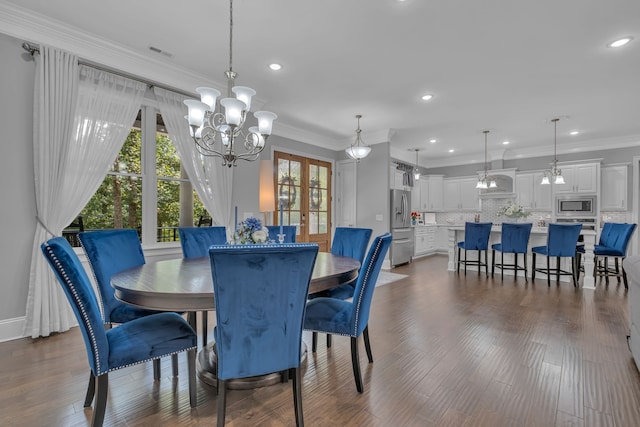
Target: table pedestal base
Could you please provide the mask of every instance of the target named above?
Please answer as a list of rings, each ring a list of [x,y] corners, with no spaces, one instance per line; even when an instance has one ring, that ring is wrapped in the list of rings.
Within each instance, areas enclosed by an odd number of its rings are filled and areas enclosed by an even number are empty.
[[[196,363],[196,371],[201,381],[213,387],[217,387],[217,355],[215,349],[215,343],[210,342],[198,352]],[[259,388],[276,384],[282,382],[282,376],[280,372],[277,372],[264,375],[230,380],[227,381],[227,389],[250,389]],[[307,347],[303,341],[301,351],[301,363],[305,362],[307,355]]]

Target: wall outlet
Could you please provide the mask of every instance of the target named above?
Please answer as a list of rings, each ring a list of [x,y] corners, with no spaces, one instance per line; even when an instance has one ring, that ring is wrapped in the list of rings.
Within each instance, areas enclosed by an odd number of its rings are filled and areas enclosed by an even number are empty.
[[[381,214],[376,214],[375,218],[377,222],[378,221],[383,221],[383,215]]]

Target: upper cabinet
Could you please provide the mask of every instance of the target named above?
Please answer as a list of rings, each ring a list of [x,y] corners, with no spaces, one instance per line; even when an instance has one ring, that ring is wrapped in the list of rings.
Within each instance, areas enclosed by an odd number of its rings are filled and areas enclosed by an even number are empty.
[[[565,184],[551,184],[554,188],[556,194],[575,193],[597,193],[599,170],[599,163],[588,163],[584,164],[559,164]]]
[[[517,203],[527,210],[536,211],[550,211],[552,206],[551,185],[542,185],[541,183],[544,173],[542,172],[527,172],[516,174],[516,193]]]
[[[437,175],[432,175],[430,176],[421,176],[419,180],[414,181],[414,186],[411,191],[412,192],[411,201],[411,210],[421,212],[438,212],[443,210],[443,176]]]
[[[601,211],[624,211],[628,209],[628,165],[617,165],[615,166],[607,166],[601,168]]]
[[[404,186],[404,173],[396,168],[394,165],[390,169],[390,181],[391,189],[397,189],[404,190],[409,188]]]
[[[444,195],[443,198],[444,210],[447,211],[463,210],[472,211],[478,211],[480,207],[479,204],[479,194],[476,188],[477,178],[474,177],[470,178],[460,178],[444,179],[443,190]]]

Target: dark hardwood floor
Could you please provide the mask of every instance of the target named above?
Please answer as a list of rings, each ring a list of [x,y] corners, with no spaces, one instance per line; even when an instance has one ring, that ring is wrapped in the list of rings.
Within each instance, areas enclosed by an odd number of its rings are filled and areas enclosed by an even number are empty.
[[[627,296],[623,285],[598,283],[595,291],[576,290],[568,282],[548,287],[544,278],[534,283],[506,276],[504,282],[471,273],[465,276],[446,271],[447,257],[435,255],[392,270],[410,277],[376,289],[369,324],[374,363],[368,365],[362,342],[360,355],[365,391],[357,394],[351,369],[349,339],[336,336],[329,351],[320,338],[318,352],[307,359],[303,382],[304,419],[307,426],[608,426],[625,427],[640,426],[640,377],[627,345]],[[0,426],[85,426],[90,424],[91,410],[82,407],[89,372],[84,345],[76,327],[70,332],[36,340],[26,338],[0,344]],[[198,383],[198,408],[190,410],[186,374],[172,379],[170,358],[163,361],[162,381],[154,382],[151,363],[110,373],[110,391],[105,426],[173,426],[214,425],[216,418],[216,389]],[[244,391],[228,392],[227,424],[234,426],[290,426],[294,424],[291,383]],[[180,374],[186,373],[186,356],[180,355]]]

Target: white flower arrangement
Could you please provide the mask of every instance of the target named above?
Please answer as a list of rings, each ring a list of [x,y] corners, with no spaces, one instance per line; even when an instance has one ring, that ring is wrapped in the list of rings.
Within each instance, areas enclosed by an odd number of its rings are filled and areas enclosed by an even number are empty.
[[[262,223],[258,218],[250,217],[239,223],[237,228],[232,237],[231,244],[249,244],[266,243],[269,238],[268,231],[262,227]]]
[[[509,202],[500,208],[497,214],[499,216],[505,216],[511,218],[525,218],[529,216],[530,212],[525,211],[523,207],[520,205],[515,204],[511,202]]]

